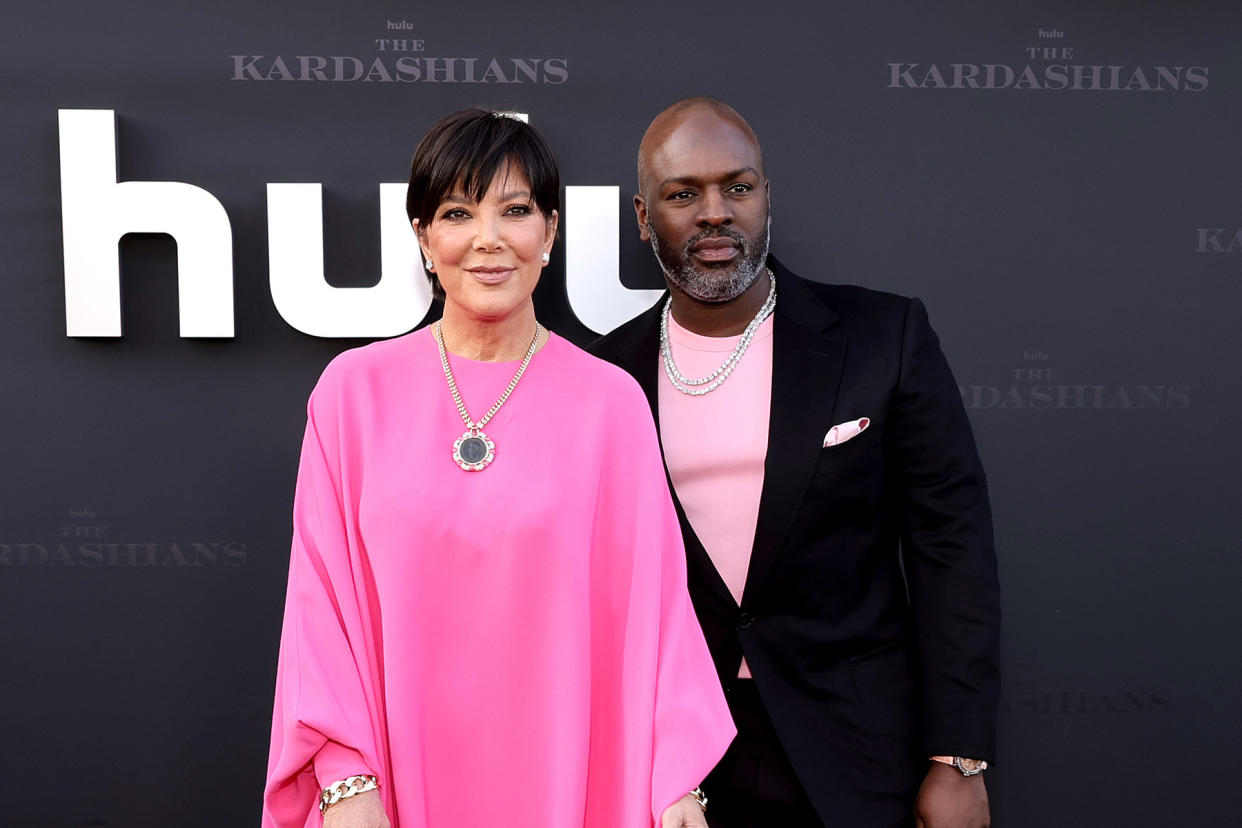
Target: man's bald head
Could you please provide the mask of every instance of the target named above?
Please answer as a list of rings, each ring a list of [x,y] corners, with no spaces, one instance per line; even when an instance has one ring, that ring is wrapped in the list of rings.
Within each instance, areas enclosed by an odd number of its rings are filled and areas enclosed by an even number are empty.
[[[764,175],[760,145],[751,127],[735,110],[718,100],[694,98],[677,102],[660,113],[649,126],[641,143],[638,166],[639,188],[633,202],[641,239],[650,243],[678,303],[685,301],[706,305],[732,304],[750,291],[764,273],[769,246],[769,183]]]
[[[693,97],[677,101],[660,112],[653,120],[645,132],[639,148],[637,164],[638,190],[640,196],[644,195],[647,187],[646,178],[649,171],[649,159],[683,124],[692,119],[701,121],[714,118],[723,124],[737,129],[753,143],[757,159],[762,160],[761,149],[757,135],[746,120],[727,103],[708,97]]]

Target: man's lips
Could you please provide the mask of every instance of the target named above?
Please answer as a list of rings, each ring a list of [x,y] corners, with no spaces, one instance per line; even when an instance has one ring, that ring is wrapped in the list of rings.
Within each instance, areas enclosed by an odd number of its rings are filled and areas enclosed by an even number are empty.
[[[728,261],[738,255],[741,246],[734,240],[727,237],[710,237],[693,244],[690,249],[693,256],[701,261],[710,262]]]

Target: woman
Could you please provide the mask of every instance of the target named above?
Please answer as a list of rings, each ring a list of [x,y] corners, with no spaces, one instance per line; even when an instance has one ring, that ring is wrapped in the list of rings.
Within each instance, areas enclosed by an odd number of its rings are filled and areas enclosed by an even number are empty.
[[[513,118],[472,109],[447,116],[427,133],[414,155],[406,204],[436,293],[445,300],[441,324],[341,354],[325,371],[310,399],[294,509],[294,539],[278,674],[264,825],[319,825],[321,798],[327,828],[502,826],[617,828],[704,824],[698,804],[688,794],[721,757],[734,731],[685,589],[684,557],[648,406],[631,379],[538,325],[531,296],[556,240],[560,181],[552,153],[536,130]]]

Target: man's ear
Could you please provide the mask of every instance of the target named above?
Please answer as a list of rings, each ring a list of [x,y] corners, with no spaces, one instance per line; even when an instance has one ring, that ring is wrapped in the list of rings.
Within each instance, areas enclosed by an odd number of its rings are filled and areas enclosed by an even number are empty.
[[[650,242],[651,237],[648,222],[648,212],[645,199],[641,195],[635,194],[633,202],[640,233],[640,239],[644,242]]]

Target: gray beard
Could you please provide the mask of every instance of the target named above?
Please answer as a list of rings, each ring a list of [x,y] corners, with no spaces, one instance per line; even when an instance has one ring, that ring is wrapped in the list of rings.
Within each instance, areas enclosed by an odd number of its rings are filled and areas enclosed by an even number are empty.
[[[770,225],[766,228],[762,242],[752,245],[740,234],[728,230],[700,234],[687,241],[681,251],[674,251],[658,237],[653,227],[648,225],[651,247],[668,280],[693,299],[706,304],[723,304],[736,299],[752,286],[765,270],[770,244]],[[705,237],[726,236],[738,242],[742,252],[740,258],[732,265],[703,269],[692,261],[690,248]]]

